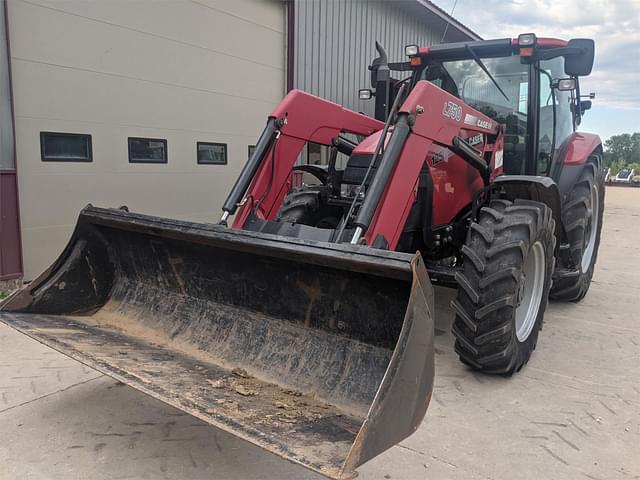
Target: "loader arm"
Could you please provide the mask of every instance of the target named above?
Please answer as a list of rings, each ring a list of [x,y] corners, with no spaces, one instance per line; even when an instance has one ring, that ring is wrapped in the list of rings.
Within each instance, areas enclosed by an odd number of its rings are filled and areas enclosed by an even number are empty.
[[[491,169],[495,152],[501,152],[502,144],[501,129],[495,121],[470,107],[452,95],[426,81],[420,81],[415,86],[400,108],[380,161],[353,227],[362,229],[367,245],[380,244],[391,250],[395,250],[412,206],[415,200],[419,173],[426,161],[433,144],[449,148],[469,162],[479,172],[472,179],[474,190],[480,190],[492,171],[494,176],[500,169]],[[307,142],[328,145],[343,132],[370,137],[366,142],[369,146],[377,144],[383,127],[381,122],[301,91],[292,91],[272,113],[270,122],[279,120],[278,132],[272,144],[249,161],[258,164],[254,180],[245,182],[248,186],[244,194],[232,228],[245,229],[250,218],[273,221],[289,189],[288,179],[302,149]],[[481,153],[465,145],[463,139],[477,133],[483,133],[490,141],[485,142]]]
[[[399,240],[411,208],[416,198],[419,174],[434,143],[456,152],[476,169],[486,168],[489,173],[495,169],[495,154],[501,155],[502,141],[499,125],[493,120],[465,104],[459,99],[427,81],[419,81],[410,93],[400,109],[400,116],[406,116],[411,126],[411,132],[396,160],[396,166],[387,182],[387,187],[365,236],[367,243],[371,244],[380,236],[386,239],[390,249],[395,249]],[[477,133],[484,134],[490,141],[485,142],[483,152],[477,152],[481,160],[480,165],[473,164],[480,159],[469,157],[455,145],[459,140]],[[482,176],[480,170],[473,180],[473,189],[480,190],[482,186]],[[407,179],[411,179],[411,184],[407,185]]]
[[[328,146],[341,133],[351,133],[363,136],[368,136],[382,128],[382,123],[365,115],[352,111],[334,103],[298,90],[292,90],[273,111],[269,119],[279,119],[281,125],[278,130],[277,137],[270,148],[262,152],[256,150],[255,157],[250,159],[248,163],[256,162],[259,166],[254,178],[247,174],[247,178],[243,178],[244,170],[237,182],[245,182],[248,186],[247,192],[242,197],[242,204],[233,224],[233,228],[242,229],[251,213],[262,219],[273,220],[288,189],[287,181],[303,147],[309,142]]]
[[[471,189],[477,191],[481,190],[483,181],[481,170],[486,169],[488,176],[493,177],[501,173],[502,134],[500,126],[493,120],[465,104],[459,99],[427,81],[419,81],[400,108],[398,123],[406,122],[412,129],[404,141],[402,147],[394,150],[387,148],[381,161],[381,165],[388,161],[394,164],[389,178],[375,178],[386,185],[383,196],[379,199],[366,198],[361,210],[366,210],[368,201],[378,201],[370,207],[375,212],[369,224],[363,219],[356,219],[356,225],[364,227],[366,243],[371,245],[380,237],[384,239],[392,251],[396,248],[411,208],[416,198],[420,171],[428,160],[428,156],[434,144],[448,148],[466,160],[476,172],[473,173]],[[462,139],[478,133],[482,134],[489,140],[484,143],[483,151],[467,153],[455,144],[466,145]],[[399,135],[402,130],[396,128],[388,141],[388,145],[393,144],[395,136]],[[498,164],[496,169],[495,155],[498,154]]]

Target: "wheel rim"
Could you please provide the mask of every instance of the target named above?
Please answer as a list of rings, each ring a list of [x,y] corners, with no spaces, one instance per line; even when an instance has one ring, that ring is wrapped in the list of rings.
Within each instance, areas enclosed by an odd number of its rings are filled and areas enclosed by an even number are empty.
[[[585,237],[586,245],[583,254],[581,264],[582,272],[587,272],[591,265],[595,249],[598,226],[599,198],[597,185],[594,183],[591,190],[589,210],[591,214],[587,224],[587,230],[585,233]]]
[[[524,342],[529,336],[536,322],[539,311],[544,289],[544,283],[546,271],[545,254],[545,250],[541,242],[537,241],[532,245],[526,259],[522,274],[518,296],[518,303],[515,314],[516,324],[516,334],[517,338],[520,342]]]

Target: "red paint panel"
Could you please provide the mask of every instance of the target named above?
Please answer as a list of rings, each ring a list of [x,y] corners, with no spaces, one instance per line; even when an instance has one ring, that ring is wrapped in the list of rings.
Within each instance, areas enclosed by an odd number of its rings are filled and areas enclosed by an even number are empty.
[[[22,277],[22,264],[18,209],[17,184],[16,171],[0,171],[0,280],[4,280]]]
[[[568,41],[560,39],[554,38],[548,38],[542,37],[536,39],[536,47],[541,48],[556,48],[565,47],[568,45]],[[511,42],[513,46],[519,46],[518,38],[513,38]]]
[[[584,164],[587,160],[590,154],[602,145],[601,139],[598,135],[587,133],[575,132],[567,138],[560,148],[560,151],[565,151],[564,160],[564,164],[569,165],[577,165]]]
[[[568,41],[560,39],[554,38],[537,38],[536,46],[540,48],[559,48],[568,46]]]

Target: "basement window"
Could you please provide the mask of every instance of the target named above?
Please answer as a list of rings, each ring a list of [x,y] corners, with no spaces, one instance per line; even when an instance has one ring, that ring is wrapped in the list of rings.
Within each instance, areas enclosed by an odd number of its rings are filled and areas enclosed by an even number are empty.
[[[40,132],[41,160],[44,162],[92,162],[92,137],[88,134],[62,133],[54,132]]]
[[[167,163],[167,139],[158,139],[134,137],[128,137],[128,149],[129,163]]]
[[[227,144],[206,142],[197,142],[197,164],[227,165]]]

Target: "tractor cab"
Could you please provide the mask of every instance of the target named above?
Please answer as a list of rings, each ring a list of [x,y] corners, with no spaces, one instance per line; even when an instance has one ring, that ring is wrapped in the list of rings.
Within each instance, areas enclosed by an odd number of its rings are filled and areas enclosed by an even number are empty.
[[[579,77],[591,73],[594,55],[594,42],[586,39],[563,40],[537,37],[533,34],[524,34],[515,39],[504,39],[443,44],[425,48],[410,44],[404,49],[410,61],[399,63],[388,63],[383,49],[377,44],[379,55],[369,67],[372,71],[372,84],[377,90],[360,90],[360,98],[376,96],[376,118],[383,120],[401,84],[408,82],[412,90],[419,81],[427,80],[503,125],[505,138],[504,153],[504,173],[551,176],[554,156],[564,140],[574,132],[586,110],[591,109],[591,100],[581,100],[585,97],[594,98],[594,94],[580,95]],[[407,70],[412,72],[406,79],[394,80],[388,72],[403,72],[406,77]]]

